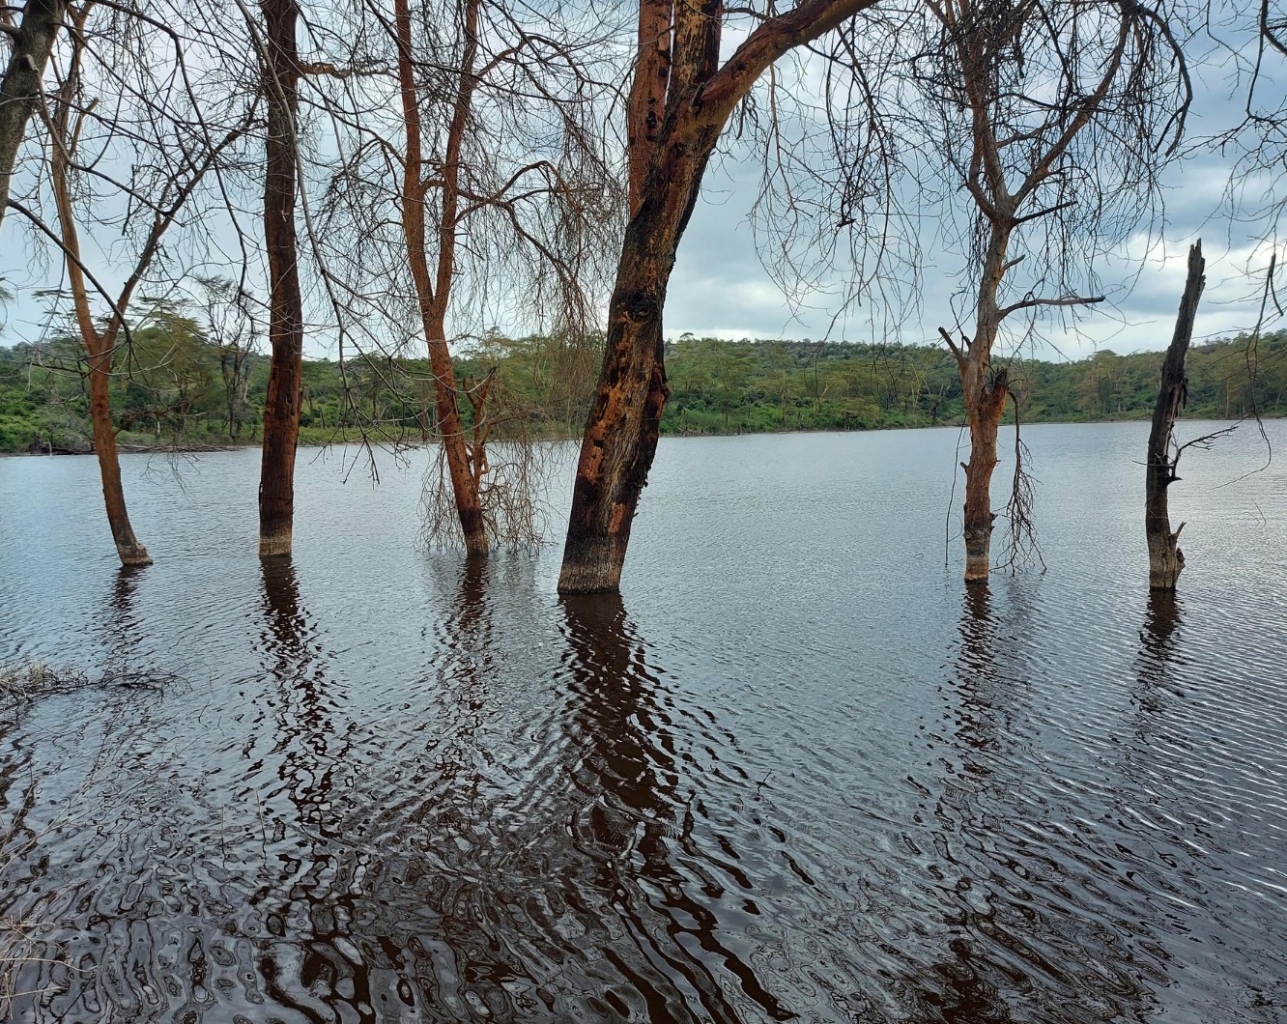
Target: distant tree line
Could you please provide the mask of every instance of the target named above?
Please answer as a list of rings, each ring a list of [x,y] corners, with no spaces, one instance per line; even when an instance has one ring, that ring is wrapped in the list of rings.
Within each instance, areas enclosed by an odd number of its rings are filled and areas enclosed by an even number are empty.
[[[966,414],[955,357],[939,346],[890,343],[743,340],[737,342],[687,336],[665,344],[671,396],[662,418],[662,434],[693,435],[810,430],[860,430],[962,424]],[[134,334],[134,344],[110,383],[113,418],[122,448],[204,448],[259,443],[269,374],[269,358],[174,308],[158,308]],[[300,421],[302,442],[321,445],[369,434],[410,445],[438,439],[432,370],[427,357],[347,361],[304,360]],[[574,437],[590,406],[597,353],[554,337],[508,338],[494,332],[455,353],[454,370],[461,382],[491,380],[497,413],[493,436]],[[46,342],[0,348],[0,452],[91,451],[87,360],[78,338],[56,335]],[[1164,352],[1123,355],[1104,349],[1077,361],[1010,359],[1008,371],[1024,422],[1071,422],[1146,418],[1151,414]],[[1253,349],[1243,337],[1196,345],[1188,355],[1188,417],[1224,419],[1287,414],[1287,330],[1263,336]]]

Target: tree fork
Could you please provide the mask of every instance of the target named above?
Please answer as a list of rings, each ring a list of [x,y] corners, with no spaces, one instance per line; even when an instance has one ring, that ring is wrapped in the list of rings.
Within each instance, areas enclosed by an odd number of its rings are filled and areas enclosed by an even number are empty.
[[[1175,420],[1187,401],[1186,357],[1191,340],[1198,304],[1205,285],[1205,264],[1199,239],[1189,250],[1188,271],[1174,333],[1162,367],[1160,388],[1154,410],[1148,444],[1146,471],[1145,531],[1149,555],[1149,588],[1156,590],[1174,590],[1185,562],[1177,541],[1185,524],[1171,532],[1168,503],[1168,487],[1175,481],[1178,456],[1172,453]]]

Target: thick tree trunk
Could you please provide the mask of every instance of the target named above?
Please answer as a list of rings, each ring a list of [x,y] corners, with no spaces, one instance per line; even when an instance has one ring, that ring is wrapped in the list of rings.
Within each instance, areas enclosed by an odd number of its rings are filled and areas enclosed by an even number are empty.
[[[114,428],[110,414],[109,388],[112,360],[111,347],[92,352],[89,363],[90,409],[94,447],[99,466],[107,516],[119,557],[123,565],[149,565],[153,562],[146,549],[136,538],[128,516],[123,490]]]
[[[678,240],[690,214],[704,167],[718,135],[717,129],[692,149],[672,144],[654,169],[647,194],[627,226],[616,284],[610,301],[607,343],[597,391],[587,422],[578,463],[559,585],[560,593],[607,592],[618,588],[636,508],[657,448],[663,408],[670,392],[665,377],[662,313]]]
[[[997,435],[1009,391],[1002,372],[990,384],[985,384],[967,404],[971,443],[970,459],[965,468],[964,536],[966,551],[965,580],[970,581],[987,581],[990,571],[990,542],[995,518],[990,501],[990,482],[997,463]]]
[[[296,38],[297,0],[264,0],[268,65],[264,75],[268,112],[264,204],[264,228],[270,280],[270,369],[265,406],[259,498],[260,531],[259,552],[262,557],[288,555],[292,551],[294,498],[293,479],[301,407],[303,336],[302,294],[299,281],[295,214],[298,148],[296,129],[299,68]]]
[[[43,76],[65,8],[64,0],[27,0],[9,63],[0,86],[0,226],[2,226],[11,188],[12,174],[28,123],[42,90]]]
[[[719,59],[723,10],[720,0],[672,4],[670,14],[649,0],[640,10],[640,60],[629,103],[628,153],[631,175],[630,215],[609,310],[608,336],[596,396],[588,418],[579,457],[559,588],[561,594],[617,590],[637,504],[656,450],[663,407],[668,396],[663,357],[662,311],[677,247],[695,203],[704,169],[729,116],[766,68],[788,51],[815,39],[874,2],[870,0],[803,0],[790,11],[762,22],[720,68]],[[647,150],[663,76],[667,80],[663,123],[645,160]],[[656,25],[673,20],[673,34],[658,33]],[[669,61],[663,53],[667,37],[673,43]]]
[[[1150,588],[1160,590],[1174,590],[1184,565],[1184,555],[1177,544],[1183,523],[1173,532],[1169,529],[1168,486],[1176,480],[1176,462],[1171,452],[1174,424],[1187,399],[1186,357],[1192,334],[1198,303],[1205,285],[1205,265],[1199,240],[1190,248],[1187,278],[1174,333],[1162,367],[1160,388],[1153,415],[1147,450],[1145,525],[1150,567]]]

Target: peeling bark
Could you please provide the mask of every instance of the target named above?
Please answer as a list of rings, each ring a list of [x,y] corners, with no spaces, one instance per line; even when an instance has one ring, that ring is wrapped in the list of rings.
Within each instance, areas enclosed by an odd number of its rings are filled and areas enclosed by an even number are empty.
[[[298,153],[296,126],[300,69],[295,31],[299,12],[296,0],[262,0],[267,40],[267,64],[264,83],[268,109],[264,203],[264,228],[270,284],[270,367],[264,416],[259,503],[260,530],[259,553],[261,557],[289,555],[292,551],[294,499],[293,481],[302,395],[303,315],[295,218]]]
[[[7,68],[0,86],[0,228],[3,222],[10,193],[13,170],[29,122],[42,91],[43,76],[66,6],[64,0],[27,0]]]
[[[764,21],[720,68],[718,61],[723,10],[720,0],[666,5],[664,17],[656,2],[644,2],[640,12],[640,55],[629,103],[628,152],[631,176],[631,210],[611,301],[604,360],[579,455],[559,586],[560,593],[617,591],[633,521],[657,447],[662,411],[669,394],[664,365],[662,314],[677,248],[699,193],[703,173],[729,115],[759,77],[783,53],[819,37],[876,0],[805,0],[791,11]],[[663,76],[665,80],[665,115],[643,172],[642,146],[650,139]],[[655,59],[647,47],[662,39],[657,25],[675,24],[671,60]]]
[[[1145,529],[1149,555],[1149,587],[1156,590],[1174,590],[1185,562],[1178,540],[1184,523],[1171,532],[1168,505],[1168,486],[1177,480],[1176,471],[1178,454],[1172,453],[1174,424],[1187,399],[1186,355],[1190,344],[1198,304],[1205,285],[1204,266],[1200,240],[1191,247],[1188,260],[1188,272],[1174,333],[1163,364],[1159,391],[1153,415],[1148,444],[1146,475]]]

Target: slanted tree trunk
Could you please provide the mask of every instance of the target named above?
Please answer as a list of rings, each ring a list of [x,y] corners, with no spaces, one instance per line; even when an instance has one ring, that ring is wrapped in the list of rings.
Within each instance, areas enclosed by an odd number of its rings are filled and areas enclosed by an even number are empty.
[[[431,281],[426,245],[425,193],[419,105],[414,76],[410,12],[407,0],[395,0],[395,24],[398,46],[398,73],[405,128],[405,141],[402,216],[409,261],[434,377],[437,419],[467,554],[484,555],[490,548],[480,496],[479,481],[486,457],[481,449],[472,451],[463,429],[458,402],[458,395],[445,324],[453,276],[459,201],[459,175],[463,141],[472,105],[479,0],[467,0],[465,7],[465,43],[461,61],[459,84],[447,133],[445,154],[437,187],[441,190],[436,279]]]
[[[763,72],[782,55],[819,37],[876,0],[805,0],[789,12],[764,21],[720,68],[719,55],[723,9],[721,1],[665,4],[658,0],[640,5],[639,58],[629,103],[630,212],[610,306],[604,358],[578,461],[559,587],[561,593],[617,591],[637,505],[656,451],[663,409],[669,393],[664,366],[662,314],[677,247],[696,202],[705,168],[729,115]],[[666,97],[661,128],[654,133],[653,120],[661,95]],[[657,28],[673,23],[673,37]],[[666,38],[673,39],[673,49],[666,55]]]
[[[154,220],[153,229],[136,268],[122,290],[117,306],[105,329],[100,332],[91,313],[70,183],[70,172],[83,115],[73,113],[72,101],[79,78],[81,47],[77,44],[51,117],[47,120],[54,143],[51,149],[50,176],[61,232],[61,243],[76,323],[88,358],[90,410],[94,448],[100,470],[106,514],[122,565],[145,565],[153,563],[145,547],[136,539],[126,508],[110,404],[109,386],[118,337],[124,328],[122,317],[134,288],[156,249],[163,227],[160,219]],[[77,40],[82,38],[85,15],[83,8],[72,25]]]
[[[0,227],[2,225],[10,193],[13,170],[29,122],[42,91],[43,76],[65,8],[65,0],[26,0],[20,25],[12,34],[13,50],[0,89]]]
[[[296,0],[263,0],[267,46],[264,85],[267,102],[266,172],[264,198],[264,228],[270,283],[270,368],[264,411],[259,507],[260,523],[259,553],[261,557],[289,555],[292,551],[294,498],[293,479],[301,408],[303,337],[302,296],[299,279],[295,214],[298,153],[297,126],[299,65],[295,28],[299,12]]]
[[[116,432],[111,419],[109,391],[113,352],[111,345],[105,346],[95,332],[89,362],[90,405],[93,441],[99,466],[107,518],[122,565],[147,565],[153,562],[146,549],[136,538],[127,512],[116,443]]]
[[[1173,337],[1163,363],[1160,387],[1153,415],[1147,450],[1145,524],[1150,566],[1150,588],[1158,590],[1174,590],[1184,564],[1184,555],[1177,544],[1183,523],[1172,533],[1170,526],[1168,503],[1168,486],[1176,480],[1176,455],[1172,452],[1174,424],[1187,399],[1186,358],[1191,339],[1198,303],[1205,285],[1204,266],[1200,240],[1191,247],[1188,262],[1188,273]]]

